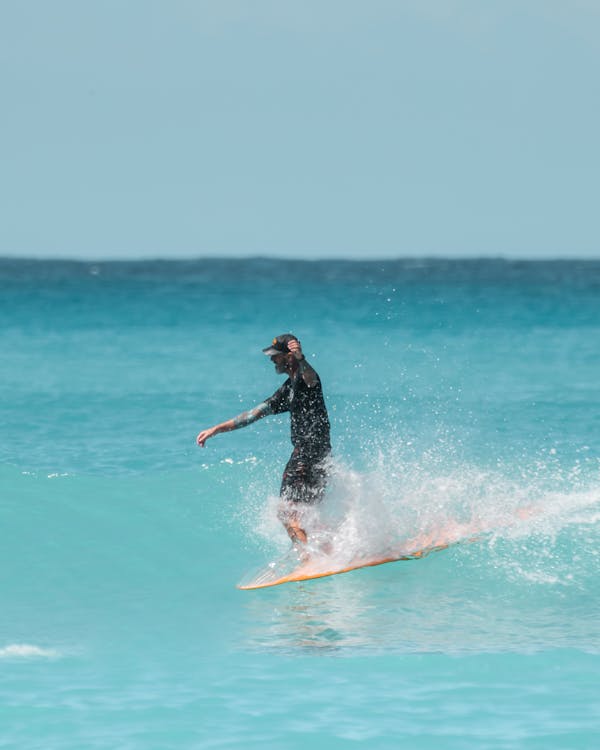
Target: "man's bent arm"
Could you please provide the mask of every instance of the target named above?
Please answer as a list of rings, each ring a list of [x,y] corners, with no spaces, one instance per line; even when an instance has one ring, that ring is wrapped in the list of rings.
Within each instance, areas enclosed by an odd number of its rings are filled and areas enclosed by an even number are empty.
[[[313,387],[317,382],[317,373],[308,362],[304,356],[302,359],[298,361],[298,371],[301,376],[308,387]]]
[[[287,343],[289,351],[293,353],[298,365],[298,373],[308,387],[313,387],[319,381],[316,372],[308,362],[303,354],[300,342],[294,339]]]
[[[226,421],[199,433],[197,440],[198,445],[203,447],[207,439],[217,434],[234,430],[244,427],[266,416],[271,413],[271,408],[268,403],[263,402],[252,409],[242,413],[232,419]]]

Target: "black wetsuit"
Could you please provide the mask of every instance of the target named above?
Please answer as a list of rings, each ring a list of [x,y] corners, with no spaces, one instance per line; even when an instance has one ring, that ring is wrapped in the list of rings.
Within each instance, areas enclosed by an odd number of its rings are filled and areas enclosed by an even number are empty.
[[[330,425],[319,377],[316,373],[316,383],[310,388],[299,373],[294,380],[290,378],[266,401],[271,413],[275,414],[289,411],[291,418],[291,439],[294,449],[284,471],[280,493],[283,499],[292,502],[314,503],[321,501],[326,481],[326,459],[331,452],[330,435]]]

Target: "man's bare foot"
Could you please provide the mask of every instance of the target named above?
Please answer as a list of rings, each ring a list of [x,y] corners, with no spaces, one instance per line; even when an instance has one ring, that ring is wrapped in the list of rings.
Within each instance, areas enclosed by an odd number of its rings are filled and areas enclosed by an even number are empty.
[[[296,555],[300,564],[303,565],[307,564],[310,560],[311,556],[309,551],[305,545],[300,543],[294,543],[293,548]]]

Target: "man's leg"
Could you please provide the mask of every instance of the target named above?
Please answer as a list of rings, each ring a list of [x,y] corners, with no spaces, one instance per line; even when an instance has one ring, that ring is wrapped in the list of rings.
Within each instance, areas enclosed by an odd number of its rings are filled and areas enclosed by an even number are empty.
[[[293,543],[300,543],[305,544],[307,540],[307,534],[301,523],[299,503],[303,501],[306,490],[306,466],[298,452],[295,448],[283,473],[280,494],[280,503],[278,515]]]
[[[290,512],[284,522],[285,527],[288,534],[293,543],[299,542],[303,544],[307,543],[307,536],[306,531],[302,528],[298,512]]]
[[[285,470],[282,481],[280,493],[281,500],[279,513],[279,517],[285,527],[288,534],[294,544],[307,542],[307,535],[303,525],[302,516],[302,509],[321,501],[323,496],[326,480],[326,470],[322,460],[316,463],[305,460],[295,448]]]

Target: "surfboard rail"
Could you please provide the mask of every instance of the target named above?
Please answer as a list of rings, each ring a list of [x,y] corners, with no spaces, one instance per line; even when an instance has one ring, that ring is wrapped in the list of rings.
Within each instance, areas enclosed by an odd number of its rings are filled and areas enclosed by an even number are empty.
[[[249,581],[244,580],[236,585],[239,590],[254,590],[272,587],[288,583],[309,581],[341,574],[364,568],[377,566],[393,562],[410,561],[421,559],[435,552],[441,551],[460,542],[449,542],[419,549],[411,552],[406,552],[371,558],[363,557],[356,559],[345,565],[338,567],[322,568],[323,560],[318,561],[321,565],[321,569],[312,561],[301,564],[290,573],[273,578],[274,568],[274,563],[262,570]]]

